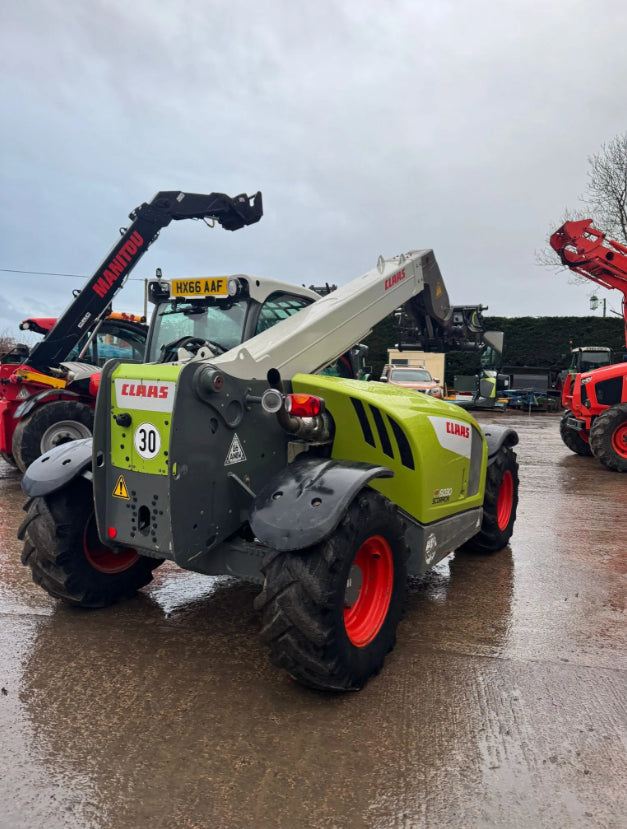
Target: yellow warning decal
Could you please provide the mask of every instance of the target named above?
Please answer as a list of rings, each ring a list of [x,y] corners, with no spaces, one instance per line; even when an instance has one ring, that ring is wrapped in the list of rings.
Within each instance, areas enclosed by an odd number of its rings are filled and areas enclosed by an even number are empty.
[[[128,491],[126,484],[122,475],[120,475],[114,488],[113,492],[113,496],[115,497],[130,500],[129,496]]]

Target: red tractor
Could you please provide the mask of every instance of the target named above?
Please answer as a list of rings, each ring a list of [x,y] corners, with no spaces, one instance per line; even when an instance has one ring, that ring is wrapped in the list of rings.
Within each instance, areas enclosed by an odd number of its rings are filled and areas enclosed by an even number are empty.
[[[561,436],[567,447],[577,454],[594,456],[610,470],[627,473],[627,361],[586,372],[567,376],[562,392],[562,404],[566,410],[560,424]],[[612,240],[606,240],[605,234],[593,227],[591,218],[586,220],[567,222],[550,237],[550,244],[567,267],[606,288],[615,288],[623,293],[622,309],[626,324],[626,345],[627,341],[627,246]]]

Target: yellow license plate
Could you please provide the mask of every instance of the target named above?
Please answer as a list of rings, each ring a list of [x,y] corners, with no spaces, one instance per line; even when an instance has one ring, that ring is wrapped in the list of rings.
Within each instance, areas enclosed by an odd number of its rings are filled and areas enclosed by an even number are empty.
[[[171,295],[177,297],[210,296],[227,296],[227,278],[197,278],[195,279],[183,279],[171,281]]]

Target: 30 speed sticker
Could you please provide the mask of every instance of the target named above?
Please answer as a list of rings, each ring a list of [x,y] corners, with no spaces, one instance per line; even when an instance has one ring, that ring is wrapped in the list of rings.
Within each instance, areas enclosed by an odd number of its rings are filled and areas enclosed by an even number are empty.
[[[139,425],[135,430],[134,437],[134,445],[137,452],[143,459],[150,460],[156,457],[160,450],[161,440],[159,432],[153,424],[145,422]]]

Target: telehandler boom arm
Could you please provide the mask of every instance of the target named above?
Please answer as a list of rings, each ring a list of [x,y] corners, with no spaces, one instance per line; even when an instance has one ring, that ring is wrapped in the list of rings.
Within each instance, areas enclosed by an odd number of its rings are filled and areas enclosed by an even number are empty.
[[[257,192],[252,198],[244,193],[233,198],[221,193],[201,194],[184,193],[177,191],[161,191],[148,203],[143,203],[130,214],[131,224],[123,230],[121,237],[45,338],[33,348],[28,358],[29,367],[39,370],[57,366],[79,340],[86,329],[105,313],[131,271],[163,228],[171,222],[186,219],[216,220],[224,229],[235,230],[258,221],[263,213],[261,192]]]
[[[368,335],[373,326],[401,307],[413,320],[416,336],[424,349],[437,344],[438,350],[464,350],[483,347],[481,312],[484,306],[451,307],[433,250],[427,249],[405,253],[387,260],[380,256],[377,266],[358,278],[322,297],[296,314],[218,357],[212,358],[211,362],[235,377],[243,379],[265,378],[269,369],[277,369],[283,378],[288,379],[298,372],[311,374],[333,362]]]

